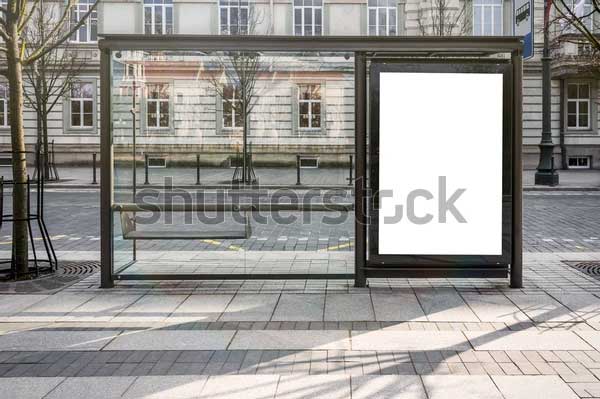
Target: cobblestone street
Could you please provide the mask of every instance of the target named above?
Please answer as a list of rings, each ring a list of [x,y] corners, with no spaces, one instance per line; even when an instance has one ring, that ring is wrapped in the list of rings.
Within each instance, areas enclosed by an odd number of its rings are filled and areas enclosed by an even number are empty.
[[[529,252],[575,252],[600,251],[600,192],[592,191],[557,191],[555,192],[526,192],[524,196],[524,251]],[[266,224],[256,220],[252,223],[253,233],[249,240],[224,240],[153,242],[152,250],[236,250],[240,249],[259,250],[309,250],[351,251],[354,230],[351,214],[343,217],[335,224],[323,224],[320,219],[325,215],[317,213],[312,223],[305,224],[301,221],[287,225],[276,223],[269,217]],[[56,249],[60,251],[99,251],[99,193],[95,190],[83,190],[49,189],[46,195],[46,212],[47,222]],[[6,224],[0,233],[4,237],[0,243],[0,250],[8,249],[10,245],[10,227]]]

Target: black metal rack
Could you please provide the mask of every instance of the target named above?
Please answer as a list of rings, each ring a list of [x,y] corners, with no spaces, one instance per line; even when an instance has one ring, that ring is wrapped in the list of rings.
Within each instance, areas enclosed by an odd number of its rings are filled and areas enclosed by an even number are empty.
[[[29,267],[26,273],[18,273],[16,266],[14,248],[13,248],[10,259],[0,260],[0,265],[9,265],[11,266],[0,270],[14,279],[26,275],[33,275],[37,277],[41,273],[49,273],[57,270],[58,266],[58,262],[44,218],[44,179],[38,179],[32,180],[28,174],[26,182],[17,182],[0,178],[0,231],[6,222],[14,222],[23,221],[27,223],[29,240],[33,257],[33,265]],[[6,187],[12,187],[25,184],[27,188],[26,201],[26,209],[27,213],[25,218],[16,218],[13,213],[4,213],[5,195],[10,197],[13,193],[7,194]],[[40,258],[37,251],[33,232],[32,223],[37,223],[37,224],[46,255],[46,258]],[[32,194],[31,196],[32,184],[36,190],[35,197],[35,205],[32,209]],[[36,157],[39,162],[39,153],[37,153]]]

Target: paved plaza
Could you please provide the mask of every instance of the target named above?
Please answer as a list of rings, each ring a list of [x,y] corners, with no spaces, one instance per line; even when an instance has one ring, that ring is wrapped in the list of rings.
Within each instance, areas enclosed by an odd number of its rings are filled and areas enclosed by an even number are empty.
[[[97,272],[53,294],[0,295],[0,397],[13,398],[292,398],[320,396],[326,398],[532,398],[559,399],[600,397],[600,281],[581,272],[564,262],[600,261],[600,253],[525,253],[524,289],[509,289],[504,279],[393,279],[371,280],[369,288],[353,288],[351,280],[119,282],[114,290],[99,289]]]

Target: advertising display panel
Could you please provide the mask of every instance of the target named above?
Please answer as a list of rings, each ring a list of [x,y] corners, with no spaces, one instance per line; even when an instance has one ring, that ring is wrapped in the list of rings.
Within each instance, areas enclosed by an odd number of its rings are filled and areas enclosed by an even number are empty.
[[[370,220],[370,258],[383,264],[478,265],[501,265],[509,262],[510,246],[510,158],[504,155],[510,144],[511,121],[510,116],[511,85],[509,68],[503,64],[419,64],[374,62],[371,67],[372,110],[371,121],[371,178],[373,193],[373,210]]]

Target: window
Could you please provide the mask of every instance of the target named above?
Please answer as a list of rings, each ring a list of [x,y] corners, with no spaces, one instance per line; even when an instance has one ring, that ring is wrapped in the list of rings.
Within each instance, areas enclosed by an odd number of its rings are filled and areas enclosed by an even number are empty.
[[[228,85],[223,88],[222,106],[223,108],[223,128],[234,128],[243,127],[243,120],[241,98],[239,88],[232,85]]]
[[[568,1],[567,3],[577,18],[579,18],[583,23],[589,30],[593,30],[593,19],[594,9],[592,4],[592,0],[572,0],[570,5]],[[579,31],[571,25],[570,30],[575,33]]]
[[[0,86],[0,128],[6,128],[10,127],[10,121],[9,96],[9,87],[7,83],[2,83]]]
[[[148,157],[147,160],[147,166],[150,168],[166,168],[167,164],[166,158],[164,157]]]
[[[94,126],[94,90],[93,83],[87,82],[72,83],[70,97],[70,124],[72,128],[90,128]]]
[[[151,129],[164,129],[170,127],[170,88],[169,84],[162,83],[160,84],[148,84],[147,87],[147,127]]]
[[[473,0],[473,34],[476,36],[499,36],[503,34],[502,0]]]
[[[369,35],[397,35],[397,11],[396,0],[368,0],[368,29]]]
[[[298,95],[299,112],[298,113],[299,121],[298,125],[300,129],[316,129],[321,128],[321,84],[308,84],[299,86]]]
[[[144,0],[144,34],[173,34],[173,0]]]
[[[322,3],[323,0],[294,0],[294,29],[295,35],[317,36],[322,34],[322,14],[323,10]]]
[[[571,169],[590,169],[591,167],[591,157],[587,156],[575,156],[571,157],[568,157],[568,168]]]
[[[300,164],[300,168],[307,169],[315,169],[319,167],[319,158],[317,157],[301,157],[299,160]]]
[[[569,83],[567,86],[567,127],[570,129],[590,129],[590,84],[586,83]]]
[[[84,43],[97,42],[97,12],[95,8],[85,21],[73,35],[71,39],[74,42]],[[71,11],[71,23],[74,27],[83,17],[87,13],[94,2],[94,0],[79,0],[77,4],[74,5]]]
[[[230,34],[234,35],[243,34],[248,34],[249,5],[248,0],[219,0],[220,24],[220,30],[221,34]]]

